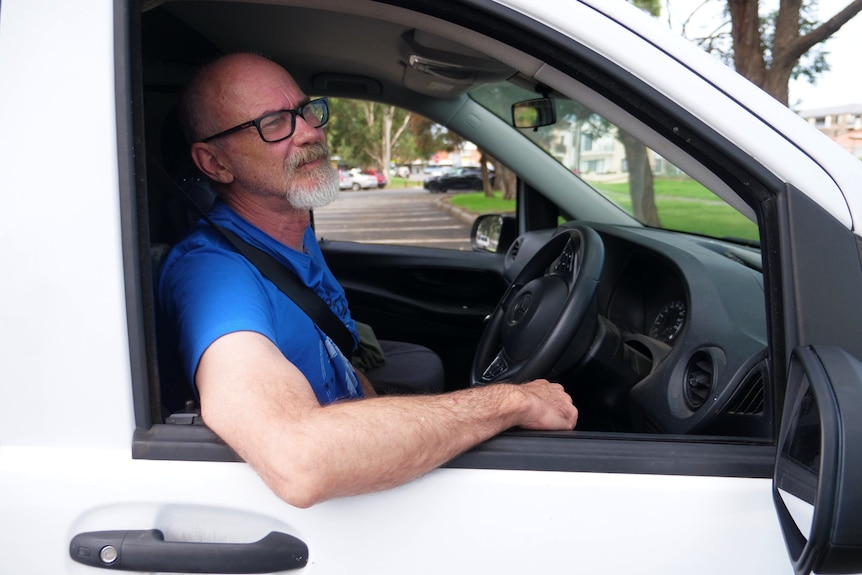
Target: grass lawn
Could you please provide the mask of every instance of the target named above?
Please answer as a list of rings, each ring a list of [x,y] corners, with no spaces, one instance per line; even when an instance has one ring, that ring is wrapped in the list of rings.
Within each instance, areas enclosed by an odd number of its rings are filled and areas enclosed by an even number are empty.
[[[758,230],[756,225],[701,185],[693,180],[670,178],[657,178],[655,182],[656,201],[662,228],[713,236],[755,240],[759,239]],[[479,214],[513,212],[516,204],[513,200],[502,200],[499,190],[493,198],[486,198],[483,193],[460,194],[451,198],[451,203],[469,211]],[[631,214],[631,203],[627,183],[622,184],[591,183],[596,189]]]
[[[417,188],[417,187],[421,188],[423,184],[423,181],[412,180],[396,176],[389,177],[389,181],[386,187],[388,188],[401,189]]]

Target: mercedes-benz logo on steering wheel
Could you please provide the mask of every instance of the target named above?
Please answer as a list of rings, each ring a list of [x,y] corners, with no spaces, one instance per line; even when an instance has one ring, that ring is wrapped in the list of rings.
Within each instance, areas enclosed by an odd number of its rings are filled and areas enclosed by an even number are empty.
[[[530,309],[533,297],[531,293],[526,293],[519,296],[515,302],[509,315],[509,325],[512,326],[516,325],[527,313]]]

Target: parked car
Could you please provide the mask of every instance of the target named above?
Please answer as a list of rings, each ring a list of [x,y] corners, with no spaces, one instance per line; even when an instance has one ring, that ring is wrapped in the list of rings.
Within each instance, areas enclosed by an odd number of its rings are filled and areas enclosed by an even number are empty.
[[[378,178],[374,175],[362,171],[356,168],[349,170],[349,173],[352,179],[352,190],[369,189],[378,188]]]
[[[439,175],[448,171],[452,169],[452,166],[448,165],[425,165],[423,169],[423,173],[427,174],[429,177]]]
[[[339,188],[343,190],[348,189],[352,189],[354,185],[354,180],[351,173],[346,170],[338,169],[339,183]]]
[[[861,572],[862,323],[862,163],[712,57],[670,33],[623,0],[243,1],[78,2],[67,0],[3,0],[0,6],[0,169],[4,201],[0,216],[0,574],[98,573],[101,568],[139,572],[278,572],[305,567],[319,575],[351,573],[560,573],[765,574]],[[307,95],[361,98],[403,108],[460,135],[513,170],[516,214],[485,214],[474,223],[475,251],[321,239],[318,244],[346,293],[353,317],[373,325],[379,337],[426,344],[442,357],[450,390],[539,375],[559,382],[580,407],[578,429],[555,433],[512,428],[401,487],[297,509],[280,500],[242,458],[211,431],[193,403],[177,413],[163,410],[159,373],[160,336],[153,285],[160,255],[187,229],[174,200],[187,148],[173,119],[179,92],[196,68],[221,53],[242,50],[265,53],[291,70]],[[631,193],[601,190],[573,174],[555,146],[574,129],[565,116],[575,101],[631,135],[703,186],[696,234],[671,227],[672,209],[658,212],[664,227],[644,224],[627,211]],[[709,226],[731,219],[754,233],[737,239]],[[536,120],[513,127],[512,105]],[[380,213],[380,227],[391,225],[392,213]],[[39,120],[51,109],[51,132]],[[375,430],[354,425],[358,436]]]
[[[400,177],[404,178],[408,178],[410,176],[411,172],[411,171],[410,167],[406,166],[400,166],[395,169],[395,174]]]
[[[437,192],[444,193],[450,190],[473,190],[478,191],[483,189],[483,181],[480,167],[458,167],[443,172],[425,179],[423,183],[423,187],[430,192],[435,193]],[[493,188],[494,182],[494,171],[489,171],[489,178],[490,184]]]
[[[363,174],[371,175],[375,177],[377,181],[377,187],[383,189],[388,183],[388,179],[386,175],[383,171],[374,169],[363,170]]]

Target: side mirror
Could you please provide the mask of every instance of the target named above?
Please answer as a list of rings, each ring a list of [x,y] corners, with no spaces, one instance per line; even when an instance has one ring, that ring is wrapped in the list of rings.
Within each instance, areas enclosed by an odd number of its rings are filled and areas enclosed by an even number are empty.
[[[862,417],[862,364],[840,348],[828,346],[797,348],[791,359],[773,480],[773,498],[795,573],[856,573],[862,571],[862,501]]]
[[[553,100],[549,98],[541,98],[518,102],[512,105],[512,113],[513,125],[517,128],[531,128],[535,129],[556,123],[556,114]]]
[[[493,253],[506,252],[516,237],[517,226],[514,216],[495,214],[486,214],[478,217],[474,220],[471,231],[471,243],[474,251],[485,251]]]

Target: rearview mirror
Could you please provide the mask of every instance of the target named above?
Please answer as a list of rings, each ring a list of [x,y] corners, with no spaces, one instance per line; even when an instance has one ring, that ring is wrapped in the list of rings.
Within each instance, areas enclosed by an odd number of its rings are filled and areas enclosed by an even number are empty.
[[[531,128],[536,129],[544,126],[553,125],[556,121],[555,105],[552,99],[548,98],[535,99],[518,102],[512,105],[512,111],[513,125],[517,128]]]
[[[828,346],[797,348],[791,359],[773,480],[773,498],[792,563],[797,575],[808,574],[813,570],[819,573],[854,573],[862,571],[862,484],[862,396],[862,364],[840,348]]]

